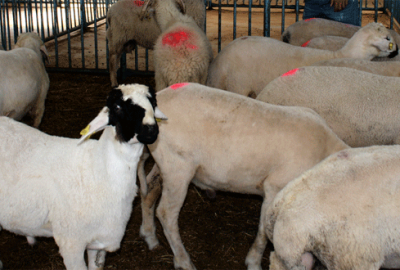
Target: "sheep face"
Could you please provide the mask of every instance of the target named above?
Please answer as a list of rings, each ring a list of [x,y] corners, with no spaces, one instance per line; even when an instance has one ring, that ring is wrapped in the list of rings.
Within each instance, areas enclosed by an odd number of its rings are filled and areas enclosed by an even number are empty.
[[[133,85],[121,85],[111,91],[107,99],[107,104],[93,121],[88,125],[88,131],[84,132],[81,141],[94,133],[103,129],[107,126],[114,126],[117,140],[123,143],[127,143],[131,144],[135,143],[152,144],[157,138],[159,132],[156,118],[163,119],[167,118],[157,107],[154,90],[142,85],[135,84]]]
[[[369,40],[370,43],[380,51],[381,51],[378,56],[379,57],[386,57],[390,55],[393,57],[393,53],[397,53],[397,46],[392,35],[390,33],[382,24],[378,23],[371,23],[365,27],[369,27],[369,31],[365,31],[371,36]],[[371,32],[372,34],[369,33]]]

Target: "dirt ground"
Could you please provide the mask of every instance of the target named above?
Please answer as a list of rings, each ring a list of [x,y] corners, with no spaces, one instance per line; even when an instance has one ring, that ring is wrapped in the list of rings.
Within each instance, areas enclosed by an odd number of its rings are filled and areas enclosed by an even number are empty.
[[[180,215],[179,223],[182,240],[194,263],[198,269],[245,269],[245,257],[256,235],[262,199],[260,197],[218,192],[216,199],[210,200],[201,189],[190,186],[186,201]],[[84,128],[97,114],[105,104],[105,98],[111,89],[108,75],[102,75],[67,73],[50,73],[50,87],[46,103],[46,109],[40,130],[52,135],[78,138],[80,130]],[[107,255],[105,269],[173,269],[173,254],[158,222],[157,233],[161,245],[155,251],[149,251],[145,243],[139,236],[139,229],[141,222],[140,197],[136,197],[131,218],[128,224],[125,236],[118,251]],[[38,243],[32,247],[27,242],[25,238],[2,230],[0,237],[0,258],[4,265],[4,269],[65,269],[57,246],[52,238],[38,238]],[[154,77],[130,77],[119,83],[139,83],[154,86]],[[225,10],[222,17],[230,21],[224,24],[223,33],[227,32],[223,45],[233,38],[229,37],[231,17]],[[279,21],[271,29],[271,36],[276,37],[280,35],[280,15],[271,20]],[[268,258],[271,248],[271,244],[266,249],[262,262],[263,269],[268,269]],[[241,32],[236,36],[247,35],[247,21],[237,25]],[[216,50],[215,37],[211,34],[216,26],[207,24],[209,36]],[[262,20],[253,18],[254,28],[251,35],[261,35],[262,27],[257,27],[255,21]],[[211,22],[216,11],[206,13]],[[287,17],[286,21],[288,26],[295,21]],[[368,19],[366,15],[363,24]]]

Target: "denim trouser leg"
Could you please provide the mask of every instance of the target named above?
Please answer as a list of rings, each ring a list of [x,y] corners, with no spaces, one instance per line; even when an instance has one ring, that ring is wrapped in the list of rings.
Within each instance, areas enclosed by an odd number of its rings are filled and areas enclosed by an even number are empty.
[[[359,20],[359,16],[360,12],[358,4],[358,0],[348,0],[348,4],[342,11],[338,12],[334,12],[334,7],[330,5],[331,0],[305,0],[305,6],[304,10],[303,19],[316,18],[322,18],[329,19],[340,22],[350,24],[356,25],[360,26]]]

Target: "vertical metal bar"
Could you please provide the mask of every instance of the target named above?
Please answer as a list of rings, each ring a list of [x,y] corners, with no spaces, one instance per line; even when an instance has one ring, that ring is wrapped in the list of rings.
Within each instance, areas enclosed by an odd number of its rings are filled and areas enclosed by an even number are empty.
[[[377,22],[378,20],[378,0],[376,0],[374,1],[375,5],[374,9],[375,9],[374,21]]]
[[[106,67],[108,71],[109,69],[109,54],[108,41],[106,38]],[[111,0],[106,0],[106,13],[108,13],[108,9],[109,9],[110,2],[109,1]],[[106,19],[106,32],[108,28],[108,23]]]
[[[282,16],[281,29],[281,33],[283,33],[285,28],[285,0],[282,0]]]
[[[295,6],[296,18],[296,22],[300,21],[299,20],[299,0],[296,0]]]
[[[84,49],[84,28],[86,27],[86,23],[85,8],[84,0],[80,0],[81,10],[81,27],[80,31],[81,37],[81,48],[82,66],[83,70],[85,67],[85,59],[84,54],[85,56]]]
[[[42,1],[40,1],[40,17],[41,21],[40,19],[41,24],[40,28],[41,30],[41,34],[42,38],[45,38],[44,25],[43,9]]]
[[[236,33],[237,29],[236,31],[237,23],[237,2],[238,1],[234,0],[234,4],[233,17],[233,40],[237,39],[236,38]]]
[[[4,0],[2,0],[0,4],[1,4],[0,9],[0,17],[1,29],[0,27],[1,33],[1,44],[3,48],[4,49],[6,50],[6,30],[5,16],[5,12],[8,8],[5,4]]]
[[[53,31],[55,43],[55,54],[56,62],[55,66],[59,68],[59,64],[58,59],[59,58],[58,51],[58,24],[57,7],[57,0],[53,0],[53,5],[49,7],[53,8],[54,17],[53,20]],[[48,28],[50,28],[49,26]]]
[[[71,47],[71,43],[70,26],[70,2],[69,0],[65,0],[64,7],[65,5],[65,9],[66,27],[67,31],[68,47],[68,64],[69,68],[72,68],[72,62]]]
[[[221,50],[221,0],[218,0],[218,52],[222,51]]]
[[[148,63],[149,65],[148,60],[149,60],[148,57],[148,50],[146,47],[145,52],[145,63],[146,71],[150,70],[149,69],[149,66]]]
[[[248,11],[249,9],[248,14],[249,12],[248,17],[248,36],[251,36],[251,22],[252,6],[252,0],[249,0],[249,7]]]
[[[6,15],[7,21],[7,29],[8,31],[7,30],[8,36],[8,48],[11,49],[11,36],[10,21],[10,15],[8,9],[8,4],[7,7],[7,11],[6,13],[7,17]],[[12,8],[11,12],[13,12],[13,6],[12,4]]]
[[[54,31],[54,22],[51,13],[53,9],[52,3],[51,2],[49,3],[46,2],[45,8],[47,17],[45,29],[46,27],[48,36],[50,36],[50,29],[51,29],[50,25],[53,25],[53,33]],[[48,7],[50,4],[50,12],[47,10],[49,9]]]
[[[390,15],[391,13],[390,20],[390,29],[393,29],[394,19],[394,1],[389,1],[391,2],[390,5]]]
[[[94,26],[95,50],[95,68],[98,69],[98,44],[97,27],[97,0],[94,0],[93,2],[93,6],[94,22]]]
[[[14,43],[12,44],[14,44],[17,38],[18,34],[18,24],[17,19],[18,21],[17,16],[18,18],[17,9],[17,4],[15,0],[13,0],[12,10],[13,20]]]
[[[264,0],[264,26],[263,28],[264,32],[264,36],[269,37],[270,37],[270,0]]]

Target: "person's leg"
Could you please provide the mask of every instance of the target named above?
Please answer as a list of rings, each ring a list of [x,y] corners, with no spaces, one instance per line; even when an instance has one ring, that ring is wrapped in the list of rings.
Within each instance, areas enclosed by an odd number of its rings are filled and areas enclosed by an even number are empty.
[[[359,17],[360,12],[358,0],[348,0],[348,4],[347,5],[343,10],[338,12],[334,12],[334,6],[324,9],[324,13],[328,19],[344,23],[349,24],[360,26],[360,22]]]

